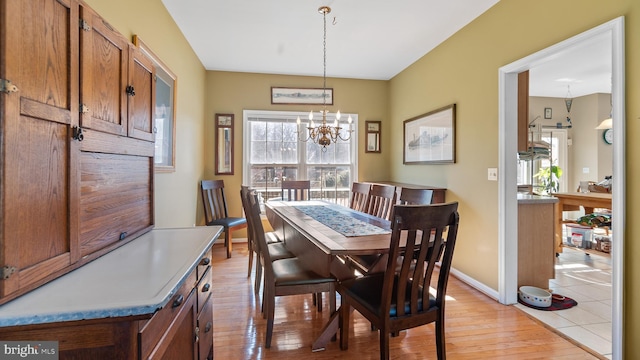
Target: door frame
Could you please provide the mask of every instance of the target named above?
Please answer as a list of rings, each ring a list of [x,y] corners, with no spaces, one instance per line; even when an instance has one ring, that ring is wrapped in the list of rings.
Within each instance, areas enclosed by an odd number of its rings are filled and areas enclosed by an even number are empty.
[[[612,219],[612,227],[625,230],[625,118],[625,94],[624,17],[618,17],[608,22],[504,66],[499,69],[499,169],[498,176],[499,250],[499,301],[503,304],[517,304],[517,182],[516,175],[517,167],[517,92],[517,73],[530,69],[579,44],[591,41],[595,37],[606,34],[612,37],[612,86],[611,90],[614,137],[613,145],[613,195],[612,210],[615,215]],[[611,252],[612,266],[612,349],[613,359],[623,359],[624,327],[623,321],[624,251],[624,230],[619,230],[616,234],[616,243]]]

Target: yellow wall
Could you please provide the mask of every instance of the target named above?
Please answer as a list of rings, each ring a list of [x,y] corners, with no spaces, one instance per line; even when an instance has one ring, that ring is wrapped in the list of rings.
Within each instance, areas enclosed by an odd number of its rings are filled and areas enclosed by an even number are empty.
[[[361,180],[390,179],[403,182],[448,187],[447,199],[460,201],[461,225],[454,267],[497,290],[498,278],[498,225],[497,182],[486,181],[487,168],[498,166],[498,68],[619,16],[625,16],[626,62],[626,134],[640,133],[640,55],[640,0],[503,0],[389,82],[340,79],[330,79],[328,85],[335,89],[336,105],[330,108],[360,113],[360,131],[366,120],[383,120],[382,154],[365,154],[362,149],[363,134],[360,134],[359,171]],[[206,72],[159,0],[86,0],[89,4],[128,38],[137,33],[178,76],[176,172],[171,174],[157,174],[155,179],[156,223],[159,227],[188,226],[201,221],[201,208],[197,185],[201,178],[213,178],[213,117],[216,112],[234,113],[236,117],[235,145],[235,176],[221,176],[230,187],[229,194],[237,194],[241,180],[241,121],[243,109],[284,110],[307,110],[302,106],[271,106],[268,89],[273,86],[319,87],[319,78],[213,72]],[[457,164],[436,166],[402,166],[402,121],[452,103],[457,103]],[[640,254],[640,244],[631,240],[640,238],[640,226],[632,221],[640,211],[638,187],[628,185],[625,272],[625,359],[640,358],[640,343],[632,341],[636,333],[640,333],[640,308],[635,300],[640,298],[640,263],[634,261]],[[640,153],[640,143],[629,137],[627,144],[627,183],[634,184],[640,176],[640,162],[632,154]],[[232,214],[240,214],[239,202],[231,205]]]
[[[96,11],[121,33],[131,41],[134,34],[139,36],[152,50],[177,76],[176,150],[175,155],[176,171],[172,173],[156,173],[154,187],[155,196],[155,219],[156,227],[172,227],[191,226],[196,223],[196,208],[201,205],[198,189],[198,183],[204,171],[204,140],[205,78],[206,72],[203,66],[160,0],[89,0],[85,2]]]
[[[620,16],[625,16],[626,58],[626,134],[639,134],[640,101],[640,72],[640,0],[542,0],[536,1],[502,0],[491,9],[391,80],[390,96],[392,149],[390,164],[395,181],[436,185],[448,188],[447,199],[460,201],[461,224],[454,262],[454,267],[494,289],[498,289],[498,182],[487,181],[487,168],[498,166],[498,68]],[[402,166],[402,121],[452,103],[457,103],[457,163],[452,165]],[[640,329],[640,308],[637,300],[640,295],[640,266],[636,260],[640,253],[640,244],[634,240],[639,238],[640,225],[633,221],[640,210],[637,186],[627,186],[627,215],[625,270],[625,359],[640,359],[640,343],[632,341]],[[640,153],[640,143],[629,137],[627,144],[627,184],[635,184],[640,174],[640,162],[632,154]]]
[[[237,216],[241,214],[241,206],[238,195],[242,181],[242,152],[243,110],[269,110],[298,111],[321,110],[320,106],[300,105],[271,105],[271,87],[322,87],[322,77],[311,77],[208,71],[206,85],[206,118],[204,132],[207,139],[204,150],[205,161],[204,174],[206,178],[224,179],[230,214]],[[327,78],[327,87],[334,89],[334,105],[326,108],[332,112],[358,113],[359,118],[358,175],[360,180],[382,180],[391,178],[387,167],[389,154],[389,131],[385,129],[385,124],[389,123],[388,106],[388,81],[382,81]],[[234,113],[234,175],[215,176],[214,143],[214,117],[216,113]],[[383,124],[382,141],[382,153],[364,153],[364,130],[365,120],[381,120]],[[198,220],[202,221],[202,206],[198,211]],[[240,232],[237,236],[244,236]]]

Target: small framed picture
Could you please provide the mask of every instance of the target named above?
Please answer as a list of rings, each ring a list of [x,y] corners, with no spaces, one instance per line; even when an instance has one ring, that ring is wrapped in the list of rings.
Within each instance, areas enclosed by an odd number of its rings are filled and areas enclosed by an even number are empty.
[[[366,144],[365,153],[380,153],[381,151],[380,141],[381,129],[381,121],[365,121],[366,131]]]
[[[549,107],[545,108],[544,109],[544,118],[547,119],[551,119],[552,117],[552,108],[547,108]]]
[[[233,175],[234,173],[233,163],[234,159],[233,148],[233,126],[234,114],[215,114],[215,135],[216,139],[215,156],[215,166],[216,164],[215,173],[217,175]]]

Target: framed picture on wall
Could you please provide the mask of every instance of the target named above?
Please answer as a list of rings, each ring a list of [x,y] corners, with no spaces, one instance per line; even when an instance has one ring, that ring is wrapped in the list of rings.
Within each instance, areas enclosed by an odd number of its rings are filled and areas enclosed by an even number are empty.
[[[333,88],[297,88],[271,87],[271,104],[294,104],[309,105],[320,104],[333,105]]]
[[[366,133],[366,142],[365,153],[381,153],[381,121],[365,121]]]
[[[216,140],[215,149],[215,175],[234,175],[233,160],[233,128],[234,114],[215,114],[215,136]]]
[[[455,124],[456,104],[452,104],[427,113],[404,121],[403,152],[403,163],[408,165],[413,164],[432,164],[455,163]]]
[[[548,108],[544,108],[544,119],[551,119],[552,117],[552,108],[546,107]]]

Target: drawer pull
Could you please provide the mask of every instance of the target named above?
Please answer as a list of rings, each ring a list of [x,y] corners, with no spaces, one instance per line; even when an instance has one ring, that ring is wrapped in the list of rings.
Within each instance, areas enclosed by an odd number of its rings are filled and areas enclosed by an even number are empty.
[[[207,322],[207,324],[206,324],[204,332],[206,333],[210,331],[212,327],[212,322]]]
[[[177,299],[175,299],[172,305],[172,309],[173,308],[179,307],[182,303],[184,299],[184,297],[183,295],[179,295]]]
[[[207,257],[208,258],[205,258],[201,259],[200,264],[201,265],[209,265],[211,261],[211,259]]]
[[[204,293],[204,292],[208,292],[210,289],[210,285],[211,284],[207,283],[204,285],[203,286],[201,291]]]

